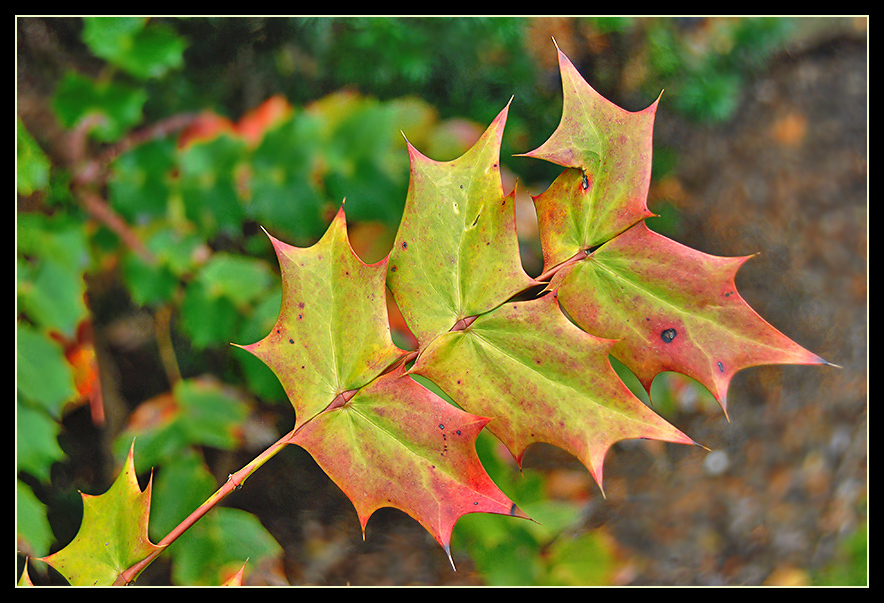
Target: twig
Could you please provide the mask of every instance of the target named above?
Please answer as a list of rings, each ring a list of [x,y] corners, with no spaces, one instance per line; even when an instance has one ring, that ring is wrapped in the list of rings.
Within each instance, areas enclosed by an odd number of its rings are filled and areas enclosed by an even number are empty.
[[[237,472],[228,476],[227,481],[212,495],[157,544],[159,548],[143,559],[125,570],[118,576],[113,585],[117,586],[129,584],[163,551],[210,510],[232,492],[239,489],[249,476],[289,444],[300,428],[297,428],[285,435]]]

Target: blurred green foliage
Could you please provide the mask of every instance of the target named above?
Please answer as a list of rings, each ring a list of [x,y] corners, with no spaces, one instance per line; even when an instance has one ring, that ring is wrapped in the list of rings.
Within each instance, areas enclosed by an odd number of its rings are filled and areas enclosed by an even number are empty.
[[[241,427],[256,397],[264,403],[287,403],[277,380],[262,363],[228,344],[255,342],[267,333],[278,315],[280,294],[277,263],[262,229],[292,244],[306,246],[316,241],[345,197],[350,225],[380,225],[380,242],[367,243],[352,233],[362,252],[383,255],[401,214],[408,183],[408,160],[403,136],[428,155],[443,161],[457,156],[514,95],[502,160],[528,182],[550,176],[550,167],[508,158],[542,142],[560,119],[560,83],[538,57],[555,55],[547,35],[537,49],[531,30],[548,22],[521,18],[190,18],[94,17],[50,20],[61,37],[74,36],[77,56],[52,84],[51,111],[64,130],[88,134],[86,150],[111,158],[89,182],[144,249],[133,248],[109,222],[83,209],[81,177],[51,159],[22,120],[17,120],[17,377],[18,547],[29,556],[45,555],[58,546],[48,519],[53,464],[66,462],[68,453],[58,442],[66,412],[95,400],[95,348],[83,329],[105,316],[111,303],[171,313],[175,361],[183,369],[166,394],[135,400],[126,424],[113,437],[113,449],[120,463],[137,434],[136,459],[140,471],[157,468],[150,535],[156,541],[216,489],[204,452],[208,449],[235,451],[242,446]],[[677,108],[698,119],[726,120],[736,107],[742,81],[789,34],[789,19],[694,19],[580,18],[567,21],[565,34],[581,49],[573,54],[616,101],[635,93],[647,104],[665,87]],[[508,485],[543,524],[495,525],[502,518],[470,516],[457,529],[489,584],[599,584],[609,577],[610,555],[603,542],[590,534],[556,537],[579,520],[579,507],[545,501],[540,475],[509,484],[506,469],[485,449],[491,475]],[[226,507],[203,521],[169,550],[176,583],[213,584],[223,579],[220,569],[280,556],[280,548],[253,515]],[[141,128],[198,113],[209,127],[184,140],[175,127],[132,138]],[[622,74],[637,56],[642,67],[622,88],[604,67],[610,53]],[[110,279],[126,293],[122,302],[87,283]],[[269,99],[282,100],[285,110],[246,125],[254,110],[274,108]],[[163,374],[132,374],[123,378],[164,380]],[[587,39],[606,41],[601,46],[580,43]]]

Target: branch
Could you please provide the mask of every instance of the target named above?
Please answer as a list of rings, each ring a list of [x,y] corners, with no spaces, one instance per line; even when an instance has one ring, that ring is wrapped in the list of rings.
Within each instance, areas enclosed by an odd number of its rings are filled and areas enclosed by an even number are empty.
[[[227,481],[212,495],[157,544],[159,548],[142,560],[123,571],[114,582],[115,586],[127,585],[136,579],[139,574],[162,552],[209,511],[232,492],[241,488],[248,477],[285,447],[295,435],[297,430],[292,430],[268,448],[257,457],[234,474],[229,475]]]

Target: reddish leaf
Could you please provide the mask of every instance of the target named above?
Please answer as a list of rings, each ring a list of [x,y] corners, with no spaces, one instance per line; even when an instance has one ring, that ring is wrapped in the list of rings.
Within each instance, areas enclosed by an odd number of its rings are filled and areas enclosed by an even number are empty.
[[[761,318],[739,295],[734,282],[735,274],[748,257],[716,257],[694,250],[653,232],[642,222],[601,247],[585,259],[560,270],[550,285],[557,288],[560,303],[579,326],[591,333],[618,341],[612,349],[612,354],[633,371],[647,390],[656,375],[664,371],[676,371],[692,377],[708,388],[726,411],[726,399],[729,382],[737,371],[750,366],[766,364],[817,364],[826,362],[789,339]]]
[[[489,419],[467,413],[449,404],[404,374],[402,366],[362,387],[347,403],[320,415],[300,429],[291,442],[304,447],[354,504],[363,530],[374,511],[383,507],[394,507],[402,510],[424,526],[448,553],[452,528],[457,520],[466,513],[483,512],[525,517],[510,499],[497,488],[480,463],[475,450],[475,439]]]

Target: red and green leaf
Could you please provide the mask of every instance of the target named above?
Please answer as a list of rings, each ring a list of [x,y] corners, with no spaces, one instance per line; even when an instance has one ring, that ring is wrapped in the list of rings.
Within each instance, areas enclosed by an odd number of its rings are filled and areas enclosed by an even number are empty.
[[[484,512],[525,517],[512,501],[500,491],[485,471],[476,454],[475,439],[489,419],[467,413],[448,403],[404,374],[402,365],[359,390],[352,399],[331,411],[322,414],[299,430],[291,441],[305,448],[354,504],[364,533],[368,518],[380,507],[393,507],[402,510],[421,524],[448,553],[452,528],[459,518],[467,513]]]
[[[629,112],[610,102],[589,86],[563,52],[557,51],[563,86],[563,113],[558,127],[543,145],[523,155],[545,160],[567,168],[545,192],[535,198],[545,269],[550,269],[580,252],[601,244],[641,220],[653,215],[646,206],[651,174],[652,134],[657,102],[640,112]]]
[[[625,386],[611,367],[608,356],[615,342],[593,336],[575,327],[563,314],[552,292],[536,300],[506,304],[489,313],[480,316],[466,329],[447,333],[437,338],[417,360],[411,371],[431,379],[466,410],[493,418],[488,427],[509,449],[520,464],[527,447],[534,442],[546,442],[562,448],[582,461],[601,488],[604,457],[612,444],[623,439],[647,438],[689,444],[694,442],[650,410]]]
[[[557,289],[560,302],[575,322],[589,332],[616,341],[611,353],[632,370],[648,392],[655,376],[664,371],[675,371],[692,377],[710,390],[725,411],[728,385],[734,374],[743,368],[766,364],[818,364],[826,361],[796,344],[765,321],[738,294],[734,281],[737,271],[749,257],[716,257],[694,250],[653,232],[640,223],[596,250],[583,260],[565,267],[554,278],[550,286]]]
[[[384,287],[387,259],[371,265],[364,264],[352,250],[348,241],[344,211],[342,206],[325,235],[311,248],[297,248],[270,237],[279,260],[282,277],[282,303],[279,316],[270,334],[259,342],[242,347],[264,361],[278,377],[296,411],[296,426],[302,425],[324,409],[336,398],[364,386],[399,358],[403,352],[391,342]]]

